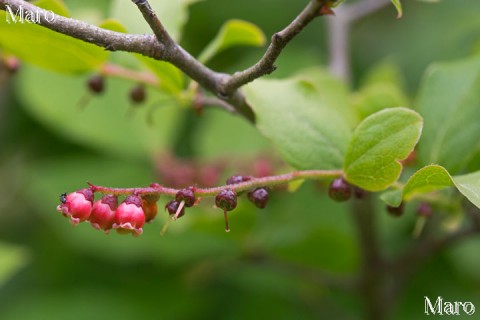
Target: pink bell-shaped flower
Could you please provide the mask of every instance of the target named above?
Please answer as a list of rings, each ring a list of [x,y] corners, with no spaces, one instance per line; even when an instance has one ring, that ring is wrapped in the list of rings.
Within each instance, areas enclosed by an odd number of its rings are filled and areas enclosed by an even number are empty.
[[[69,218],[71,223],[74,225],[86,220],[90,217],[91,212],[94,198],[93,193],[90,189],[82,189],[67,195],[63,194],[61,197],[61,204],[57,207],[57,211],[61,212],[65,217]]]
[[[114,223],[115,219],[115,212],[118,206],[118,197],[109,194],[104,196],[99,200],[94,203],[91,214],[89,218],[89,221],[92,226],[93,227],[98,230],[104,230],[108,234]]]
[[[144,212],[142,208],[142,200],[136,195],[131,195],[126,198],[115,211],[115,217],[113,227],[118,233],[125,234],[131,233],[135,237],[140,235],[143,231],[142,228],[145,222],[145,216]]]

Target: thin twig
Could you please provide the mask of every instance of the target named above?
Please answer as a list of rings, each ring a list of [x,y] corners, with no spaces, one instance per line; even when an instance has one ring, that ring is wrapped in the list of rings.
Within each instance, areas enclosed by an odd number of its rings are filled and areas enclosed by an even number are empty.
[[[324,1],[312,0],[308,4],[298,16],[285,28],[281,31],[274,34],[271,39],[271,42],[267,50],[261,59],[254,65],[243,71],[237,72],[224,83],[222,94],[228,95],[238,88],[260,77],[273,72],[277,68],[274,64],[279,55],[288,43],[297,35],[315,18],[321,15],[321,9],[324,5]]]
[[[166,46],[171,46],[174,44],[174,40],[170,36],[167,31],[150,5],[147,0],[132,0],[134,4],[136,4],[143,16],[145,20],[149,25],[152,30],[160,43],[164,44]]]
[[[227,189],[231,189],[237,192],[245,191],[260,187],[271,187],[287,183],[295,180],[304,179],[322,179],[335,178],[341,176],[344,172],[341,170],[305,170],[303,171],[295,171],[285,174],[273,176],[269,176],[260,178],[251,178],[251,180],[235,184],[209,188],[194,188],[195,195],[200,196],[215,196],[220,192]],[[150,194],[175,196],[179,190],[172,188],[164,187],[155,183],[149,187],[143,188],[111,188],[89,184],[94,192],[98,192],[106,194],[122,195],[137,194]]]

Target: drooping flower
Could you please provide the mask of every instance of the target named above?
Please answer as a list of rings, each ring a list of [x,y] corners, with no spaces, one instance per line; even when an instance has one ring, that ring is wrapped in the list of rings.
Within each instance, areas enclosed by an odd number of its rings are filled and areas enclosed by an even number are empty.
[[[70,220],[70,221],[74,226],[81,222],[87,220],[90,216],[92,210],[93,202],[94,198],[92,190],[87,188],[76,191],[67,195],[63,194],[60,198],[62,203],[57,206],[57,210]]]
[[[115,211],[115,216],[114,223],[112,227],[117,230],[118,233],[122,234],[126,234],[131,233],[134,237],[138,236],[142,234],[143,230],[142,228],[145,222],[145,216],[144,212],[142,208],[142,200],[136,195],[131,195],[126,198]]]
[[[93,227],[98,230],[104,230],[108,234],[113,225],[115,218],[115,212],[118,206],[118,198],[113,195],[104,195],[100,200],[96,201],[93,205],[91,214],[89,218],[89,221],[92,226]]]

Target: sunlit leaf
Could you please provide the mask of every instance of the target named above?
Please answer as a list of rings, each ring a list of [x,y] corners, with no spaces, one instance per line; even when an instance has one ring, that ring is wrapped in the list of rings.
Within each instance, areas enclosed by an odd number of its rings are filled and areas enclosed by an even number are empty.
[[[163,61],[159,61],[142,55],[137,54],[136,57],[149,69],[156,75],[159,80],[159,87],[172,94],[177,94],[184,89],[185,81],[182,72],[177,68],[171,64]]]
[[[448,187],[453,186],[453,182],[451,178],[449,173],[441,166],[437,165],[429,165],[419,170],[413,175],[411,176],[403,189],[403,197],[407,202],[418,194],[427,193],[438,190]]]
[[[265,37],[261,29],[252,23],[240,20],[228,20],[221,28],[215,38],[211,41],[200,55],[199,54],[198,60],[205,63],[218,53],[231,47],[238,46],[262,46],[265,42]]]
[[[396,190],[386,192],[382,194],[381,199],[392,206],[399,206],[402,200],[409,201],[420,195],[440,190],[445,188],[454,186],[468,199],[475,205],[480,208],[480,171],[464,175],[452,177],[444,167],[437,165],[429,165],[419,170],[411,176],[403,188]]]
[[[405,159],[415,146],[420,136],[422,128],[422,119],[419,114],[412,110],[404,108],[392,108],[385,109],[370,116],[360,123],[356,129],[350,142],[346,155],[344,168],[346,179],[353,184],[370,191],[379,191],[385,189],[397,180],[401,172],[402,167],[399,161]]]

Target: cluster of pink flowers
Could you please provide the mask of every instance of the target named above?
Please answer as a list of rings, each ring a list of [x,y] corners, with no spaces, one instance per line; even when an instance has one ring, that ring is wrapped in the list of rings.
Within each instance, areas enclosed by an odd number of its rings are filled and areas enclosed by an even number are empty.
[[[131,233],[134,236],[138,236],[144,232],[142,228],[145,222],[151,221],[156,214],[156,200],[153,204],[143,199],[136,195],[129,195],[119,206],[117,197],[110,194],[104,195],[100,200],[94,201],[94,195],[91,189],[87,188],[76,191],[67,195],[63,194],[61,197],[61,203],[56,209],[71,221],[74,226],[83,221],[89,221],[92,226],[99,230],[104,230],[107,234],[112,229],[116,229],[118,233],[125,234]],[[145,208],[149,215],[147,218],[144,209]]]

